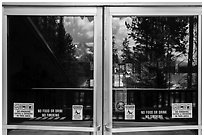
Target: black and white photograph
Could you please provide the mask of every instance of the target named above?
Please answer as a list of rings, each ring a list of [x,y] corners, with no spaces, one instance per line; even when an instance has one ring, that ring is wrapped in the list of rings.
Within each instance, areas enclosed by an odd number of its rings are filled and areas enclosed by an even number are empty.
[[[202,38],[202,2],[134,2],[18,2],[2,2],[2,9],[2,131],[2,135],[202,135]]]

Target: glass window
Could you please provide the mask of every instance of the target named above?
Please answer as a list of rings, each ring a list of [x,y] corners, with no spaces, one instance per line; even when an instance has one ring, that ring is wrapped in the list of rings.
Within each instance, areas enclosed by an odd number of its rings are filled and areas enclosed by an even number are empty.
[[[84,126],[92,127],[93,113],[93,71],[94,66],[93,62],[94,48],[93,24],[94,20],[93,16],[8,16],[8,74],[8,121],[10,124],[14,123],[50,125],[51,123],[56,121],[55,126],[61,123],[59,122],[82,120],[91,122],[85,122]],[[77,126],[77,123],[71,124],[68,122],[60,125]]]
[[[112,18],[112,33],[113,65],[113,121],[125,120],[142,122],[146,121],[159,122],[165,121],[184,122],[192,122],[193,124],[197,124],[198,110],[197,106],[198,104],[197,100],[198,86],[198,16],[136,16],[120,17],[116,16]],[[132,126],[136,126],[134,123]]]

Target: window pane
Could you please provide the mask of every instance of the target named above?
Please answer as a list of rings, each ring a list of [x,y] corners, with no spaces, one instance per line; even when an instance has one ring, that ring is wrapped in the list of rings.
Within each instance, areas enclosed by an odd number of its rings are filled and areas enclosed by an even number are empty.
[[[113,49],[113,83],[114,87],[141,88],[159,88],[182,89],[196,88],[197,78],[197,16],[189,17],[185,16],[173,17],[146,17],[132,16],[130,17],[113,17],[112,22],[113,20],[113,39],[112,43]]]
[[[93,120],[93,70],[94,67],[93,62],[94,49],[93,22],[94,22],[93,17],[85,16],[8,16],[8,74],[8,123],[21,122],[30,121],[30,125],[35,123],[40,124],[45,121],[52,122],[58,122],[55,126],[59,124],[60,122],[76,120],[91,121]],[[73,116],[78,115],[78,118]],[[89,124],[84,126],[91,126]]]
[[[198,16],[137,16],[119,17],[117,16],[112,18],[112,27],[113,69],[112,75],[113,77],[113,121],[136,121],[132,126],[137,126],[138,122],[159,122],[163,121],[168,122],[176,122],[196,124],[197,122],[197,110],[198,76],[197,52],[198,44]]]
[[[65,87],[93,87],[93,21],[93,17],[84,17],[54,16],[32,17],[28,17],[11,16],[9,19],[9,32],[8,55],[8,62],[9,74],[13,77],[9,79],[8,84],[12,85],[12,87],[21,88],[30,88]]]

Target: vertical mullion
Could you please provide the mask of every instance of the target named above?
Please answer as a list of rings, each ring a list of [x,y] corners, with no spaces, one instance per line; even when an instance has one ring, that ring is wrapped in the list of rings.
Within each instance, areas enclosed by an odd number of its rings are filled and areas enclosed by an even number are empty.
[[[202,46],[201,48],[202,44],[201,46],[202,43],[201,38],[202,40],[201,33],[202,28],[201,24],[202,19],[201,17],[203,16],[199,15],[198,18],[198,95],[197,93],[198,97],[198,129],[199,127],[198,132],[198,134],[201,135],[202,133],[202,92],[201,94],[202,88],[202,82],[201,84],[202,80],[201,78],[202,76],[202,70],[201,72],[202,68],[201,66],[202,62]]]
[[[104,30],[105,30],[104,38],[105,42],[104,49],[104,109],[103,114],[104,118],[103,120],[104,124],[103,126],[104,130],[104,134],[107,135],[111,135],[112,133],[112,17],[110,13],[110,9],[109,7],[105,7],[105,20],[104,24],[105,24]]]
[[[3,75],[2,87],[3,85],[2,92],[2,127],[5,127],[7,124],[7,33],[8,35],[7,30],[7,16],[4,12],[4,6],[3,8],[3,14],[2,12],[3,20],[3,25],[2,29],[3,35],[2,39],[3,43],[2,54],[2,59],[3,62],[2,66],[3,64],[2,68],[3,70],[2,73],[3,71],[2,77]],[[3,128],[2,130],[2,134],[5,135],[7,134],[7,128]]]
[[[102,64],[102,9],[101,7],[97,7],[97,12],[95,16],[94,17],[94,115],[94,119],[93,123],[94,127],[94,134],[96,134],[101,135],[102,133],[102,69],[103,71]]]

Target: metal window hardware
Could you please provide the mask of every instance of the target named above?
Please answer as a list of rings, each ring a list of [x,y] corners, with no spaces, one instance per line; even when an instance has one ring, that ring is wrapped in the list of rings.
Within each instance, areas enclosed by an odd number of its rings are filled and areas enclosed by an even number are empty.
[[[111,127],[107,125],[111,125],[109,123],[104,125],[106,131],[111,132]]]
[[[96,130],[99,131],[100,131],[101,127],[100,125],[97,125]]]

